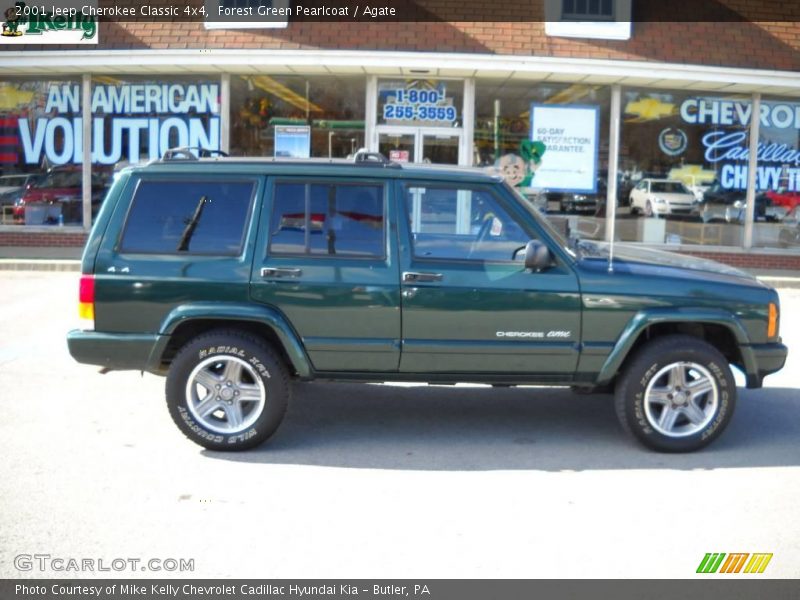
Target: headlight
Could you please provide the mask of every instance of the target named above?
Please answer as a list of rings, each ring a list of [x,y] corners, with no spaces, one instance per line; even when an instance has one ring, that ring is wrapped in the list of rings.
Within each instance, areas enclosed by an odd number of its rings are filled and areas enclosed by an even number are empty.
[[[574,198],[575,201],[584,201],[588,198],[584,195],[575,195]]]
[[[654,197],[654,202],[658,204],[664,204],[666,201],[662,198],[658,197]]]
[[[745,205],[744,201],[738,200],[733,203],[734,208],[740,209],[744,207]]]

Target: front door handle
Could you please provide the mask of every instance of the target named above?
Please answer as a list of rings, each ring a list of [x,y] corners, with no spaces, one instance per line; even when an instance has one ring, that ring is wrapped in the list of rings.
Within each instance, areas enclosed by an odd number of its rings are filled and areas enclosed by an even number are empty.
[[[419,272],[403,272],[403,282],[408,283],[433,282],[438,282],[443,280],[443,276],[441,273]]]
[[[261,268],[261,275],[263,278],[272,277],[279,277],[283,278],[286,277],[295,278],[301,276],[302,272],[301,268]]]

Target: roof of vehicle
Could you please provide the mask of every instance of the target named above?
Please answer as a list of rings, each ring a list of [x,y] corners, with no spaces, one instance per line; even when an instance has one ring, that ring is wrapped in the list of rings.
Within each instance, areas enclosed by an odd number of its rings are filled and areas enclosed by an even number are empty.
[[[123,171],[166,173],[251,174],[312,175],[319,176],[343,175],[361,177],[396,179],[410,179],[415,178],[465,181],[481,183],[495,183],[503,179],[480,168],[415,164],[405,164],[390,162],[355,161],[346,159],[302,159],[251,157],[212,157],[210,158],[160,160],[126,167]]]

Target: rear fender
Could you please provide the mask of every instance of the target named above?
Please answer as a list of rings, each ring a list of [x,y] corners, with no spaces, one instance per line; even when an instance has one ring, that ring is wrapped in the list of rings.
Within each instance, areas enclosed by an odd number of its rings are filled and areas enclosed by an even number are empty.
[[[267,326],[274,332],[298,376],[304,379],[310,378],[312,374],[311,363],[297,334],[280,312],[267,306],[233,303],[212,303],[208,302],[181,305],[173,309],[162,322],[159,331],[159,341],[153,349],[149,361],[151,367],[159,366],[170,337],[180,325],[195,320],[208,320],[219,321],[222,327],[226,321],[245,321]]]

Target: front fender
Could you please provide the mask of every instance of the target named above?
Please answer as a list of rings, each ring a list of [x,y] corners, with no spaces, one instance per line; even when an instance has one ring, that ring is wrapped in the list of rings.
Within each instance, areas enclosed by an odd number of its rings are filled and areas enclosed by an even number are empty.
[[[159,342],[153,349],[149,361],[151,365],[159,364],[170,337],[180,325],[193,320],[244,321],[265,325],[273,331],[279,340],[294,369],[300,378],[310,378],[312,374],[311,364],[299,336],[290,325],[281,312],[267,306],[238,303],[203,302],[180,305],[169,312],[159,327]]]
[[[728,329],[733,335],[739,348],[748,377],[758,375],[757,363],[751,347],[749,336],[740,321],[731,313],[716,309],[690,308],[654,308],[639,311],[629,321],[606,360],[599,374],[597,383],[602,385],[610,382],[618,372],[641,333],[649,326],[662,323],[691,323],[720,325]]]

